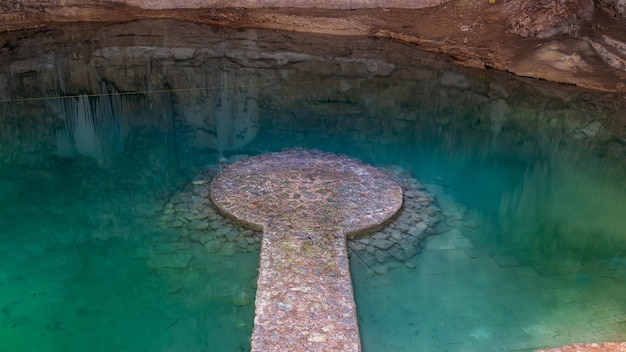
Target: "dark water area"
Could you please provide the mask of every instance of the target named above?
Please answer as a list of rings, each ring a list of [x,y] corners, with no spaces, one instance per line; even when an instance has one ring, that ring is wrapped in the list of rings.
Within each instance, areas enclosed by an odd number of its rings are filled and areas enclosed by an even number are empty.
[[[516,351],[579,342],[626,341],[626,98],[515,77],[499,72],[462,69],[447,61],[399,43],[365,38],[342,38],[252,30],[236,31],[172,21],[140,21],[118,24],[76,25],[0,35],[0,272],[0,343],[6,351],[144,351],[248,351],[253,322],[258,243],[222,244],[215,251],[206,244],[242,229],[209,214],[221,227],[200,228],[201,216],[192,206],[203,203],[202,194],[191,190],[205,184],[220,167],[241,157],[292,148],[313,148],[355,157],[376,166],[399,168],[421,182],[437,201],[441,221],[430,229],[418,254],[406,260],[410,264],[384,263],[384,274],[359,260],[351,260],[363,351]]]

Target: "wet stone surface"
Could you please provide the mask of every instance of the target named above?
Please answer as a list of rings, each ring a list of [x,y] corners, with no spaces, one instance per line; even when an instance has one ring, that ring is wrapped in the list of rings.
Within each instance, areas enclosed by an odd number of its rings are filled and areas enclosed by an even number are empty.
[[[255,227],[278,229],[286,231],[295,231],[295,236],[302,236],[301,232],[315,232],[333,239],[338,234],[347,235],[357,233],[382,224],[397,212],[402,204],[402,190],[398,184],[381,171],[368,165],[344,156],[314,151],[295,150],[286,152],[266,154],[240,161],[228,167],[217,175],[211,187],[211,198],[217,207],[236,219]]]
[[[251,157],[247,155],[234,155],[220,164],[209,164],[195,171],[195,177],[166,198],[162,210],[155,215],[155,230],[145,245],[134,253],[136,259],[145,261],[148,269],[166,272],[174,270],[203,269],[212,270],[214,261],[224,256],[245,256],[247,252],[259,253],[262,239],[260,228],[251,228],[232,218],[224,216],[210,199],[210,184],[219,172],[233,163]],[[460,221],[469,226],[463,218],[465,211],[462,206],[446,201],[442,186],[423,185],[407,171],[398,166],[386,166],[379,169],[403,188],[403,205],[399,212],[382,227],[366,234],[348,237],[348,254],[351,262],[360,262],[369,268],[370,275],[386,275],[393,270],[416,270],[415,257],[420,254],[430,237],[446,230],[447,226],[456,227]],[[248,294],[244,284],[238,288],[232,290],[230,299],[234,305],[253,304],[253,291]],[[175,292],[194,283],[176,283],[171,291]],[[282,309],[291,309],[288,305],[281,304]],[[244,292],[249,298],[241,301]],[[256,289],[256,278],[253,285]]]
[[[221,169],[240,159],[250,157],[238,155],[233,157],[225,163],[208,165],[198,172],[194,180],[184,185],[168,198],[162,209],[155,218],[156,228],[168,234],[150,238],[150,243],[138,253],[138,257],[152,259],[152,262],[167,263],[154,256],[192,253],[194,257],[190,264],[194,265],[205,256],[215,256],[236,255],[240,253],[260,251],[261,235],[260,229],[251,228],[234,219],[223,216],[209,198],[211,181]],[[383,227],[361,236],[348,236],[348,251],[351,261],[357,260],[365,264],[374,274],[405,267],[412,271],[415,267],[412,260],[421,250],[429,237],[445,229],[445,221],[456,221],[462,215],[448,209],[444,212],[437,206],[435,196],[426,190],[424,186],[406,171],[398,167],[385,167],[380,169],[403,188],[403,205],[399,212]]]
[[[396,214],[402,205],[402,188],[382,171],[353,159],[338,155],[313,151],[294,150],[286,152],[266,154],[232,164],[217,175],[211,186],[211,198],[218,208],[237,220],[263,230],[252,342],[252,351],[282,350],[287,351],[303,350],[316,351],[329,350],[360,351],[360,341],[348,261],[346,236],[379,226]]]
[[[626,351],[626,342],[607,342],[603,343],[576,344],[555,348],[535,351],[538,352],[590,352],[594,351],[599,352],[621,352]]]

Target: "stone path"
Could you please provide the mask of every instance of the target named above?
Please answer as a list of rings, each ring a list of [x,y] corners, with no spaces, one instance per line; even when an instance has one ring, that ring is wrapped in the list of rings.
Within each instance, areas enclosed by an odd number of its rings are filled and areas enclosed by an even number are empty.
[[[293,351],[298,350],[317,351],[330,350],[357,351],[361,350],[346,247],[346,236],[372,229],[383,224],[402,207],[402,189],[381,171],[358,161],[344,156],[314,151],[293,150],[280,153],[267,154],[234,163],[217,175],[211,186],[211,200],[226,214],[254,228],[262,228],[263,232],[257,293],[255,323],[252,339],[252,351]]]
[[[230,256],[240,253],[259,252],[262,238],[262,230],[248,227],[230,217],[224,217],[210,199],[210,186],[215,176],[228,165],[251,156],[236,155],[227,164],[209,165],[198,171],[194,179],[172,194],[157,216],[155,226],[169,235],[152,237],[149,244],[137,252],[138,257],[149,259],[149,268],[158,269],[170,266],[171,258],[162,258],[173,254],[194,254],[188,265],[196,265],[207,255]],[[442,211],[436,204],[435,195],[431,193],[406,170],[391,165],[380,169],[403,188],[403,200],[401,210],[381,228],[362,236],[348,236],[348,250],[350,261],[359,261],[366,265],[373,273],[384,275],[389,271],[405,267],[410,270],[416,269],[413,259],[425,245],[427,237],[439,233],[438,226],[444,218]],[[448,217],[456,219],[463,216],[457,213],[459,209],[454,208],[445,212]],[[172,246],[172,242],[176,242],[176,246]]]
[[[535,352],[593,352],[591,351],[600,352],[622,352],[626,351],[626,342],[618,343],[620,342],[608,342],[604,343],[578,344],[569,345],[557,348],[541,350]]]

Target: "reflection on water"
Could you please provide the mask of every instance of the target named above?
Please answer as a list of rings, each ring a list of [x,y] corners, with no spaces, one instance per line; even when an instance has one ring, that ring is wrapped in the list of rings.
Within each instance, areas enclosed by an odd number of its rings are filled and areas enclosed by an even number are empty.
[[[546,256],[558,259],[572,257],[585,260],[622,255],[626,240],[623,236],[626,225],[626,220],[621,214],[625,195],[623,186],[606,180],[600,175],[594,175],[578,172],[564,165],[552,170],[545,165],[540,164],[528,169],[524,176],[523,183],[513,192],[505,195],[501,204],[500,214],[503,224],[503,230],[510,235],[510,240],[538,256]]]
[[[77,154],[96,159],[100,163],[110,159],[116,154],[123,150],[123,141],[121,133],[121,101],[118,95],[110,94],[106,88],[106,84],[102,81],[100,95],[92,97],[82,94],[74,99],[58,99],[53,102],[62,104],[56,112],[63,123],[63,128],[59,129],[56,134],[57,156],[71,158]]]
[[[252,326],[253,306],[247,299],[253,292],[257,257],[256,247],[219,249],[209,246],[219,231],[227,237],[237,229],[205,227],[203,215],[192,210],[206,195],[192,193],[186,187],[206,182],[206,170],[217,170],[220,160],[292,147],[316,148],[347,154],[378,166],[394,165],[414,174],[437,199],[443,221],[435,228],[411,266],[389,266],[386,275],[375,275],[358,260],[352,264],[364,351],[396,350],[513,351],[568,343],[626,339],[626,306],[621,298],[626,294],[626,150],[623,98],[522,80],[491,72],[461,70],[433,57],[392,42],[356,38],[342,39],[256,31],[213,31],[202,26],[166,21],[151,21],[102,26],[70,26],[31,35],[3,34],[0,77],[0,195],[5,206],[1,207],[0,340],[14,350],[247,350]],[[193,204],[180,201],[185,193]],[[171,225],[160,226],[165,216]]]

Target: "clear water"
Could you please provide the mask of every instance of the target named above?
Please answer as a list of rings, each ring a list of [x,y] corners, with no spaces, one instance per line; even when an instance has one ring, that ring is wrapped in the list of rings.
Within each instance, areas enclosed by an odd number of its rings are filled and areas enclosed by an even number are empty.
[[[253,305],[237,306],[232,303],[234,294],[243,290],[254,293],[253,283],[258,254],[239,254],[235,257],[209,256],[199,245],[183,250],[195,256],[186,269],[147,269],[147,256],[141,255],[180,237],[175,231],[157,229],[151,215],[153,210],[162,206],[163,189],[156,191],[150,185],[138,182],[138,173],[130,168],[119,171],[115,165],[105,169],[63,162],[55,163],[46,169],[34,170],[2,165],[3,205],[0,215],[2,238],[0,253],[2,260],[0,300],[2,308],[0,322],[0,340],[5,351],[172,351],[183,350],[206,351],[235,351],[247,347],[253,318]]]
[[[17,50],[11,60],[23,62],[31,55],[46,62],[29,70],[9,65],[2,75],[8,78],[0,107],[3,131],[0,135],[0,343],[5,351],[248,351],[253,319],[253,304],[235,305],[233,299],[239,291],[254,295],[258,251],[227,256],[207,253],[198,243],[179,247],[178,252],[194,255],[186,268],[152,269],[146,263],[163,245],[185,242],[181,230],[158,227],[157,220],[171,196],[221,157],[275,151],[287,147],[305,147],[343,153],[380,166],[393,165],[407,169],[436,195],[445,218],[413,261],[417,268],[391,267],[388,275],[374,275],[357,260],[351,264],[364,351],[519,351],[578,342],[626,340],[626,163],[606,120],[621,113],[569,88],[539,87],[515,81],[508,87],[509,76],[460,70],[428,57],[421,62],[395,62],[392,73],[381,73],[381,56],[367,57],[367,47],[376,52],[382,43],[356,42],[353,57],[340,50],[337,59],[317,53],[307,43],[324,40],[296,38],[282,44],[271,34],[240,32],[215,35],[210,44],[240,53],[235,59],[214,54],[181,59],[168,41],[134,46],[133,57],[112,44],[90,49],[91,60],[74,61],[73,78],[65,81],[71,42],[81,28],[68,27],[57,40],[54,59],[25,44],[27,55]],[[100,73],[100,83],[88,93],[106,93],[98,97],[53,98],[85,92],[82,78]],[[118,95],[118,91],[144,92],[146,87],[166,87],[165,92]],[[125,71],[119,80],[97,61],[106,55],[111,71]],[[596,120],[604,126],[596,135],[588,126]],[[156,82],[155,66],[170,82]],[[211,47],[191,40],[177,46]],[[29,98],[54,97],[41,102]],[[98,30],[116,32],[116,26]],[[164,26],[148,25],[153,32]],[[510,92],[500,95],[500,85]]]

